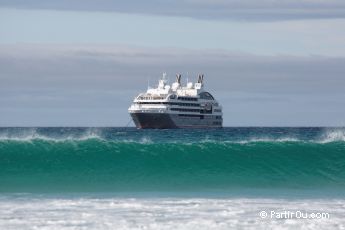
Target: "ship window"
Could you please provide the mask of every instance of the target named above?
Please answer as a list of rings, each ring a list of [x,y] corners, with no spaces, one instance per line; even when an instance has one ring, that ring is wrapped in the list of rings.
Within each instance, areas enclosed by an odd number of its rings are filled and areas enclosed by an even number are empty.
[[[197,98],[189,97],[178,97],[179,100],[190,101],[197,101]]]
[[[187,114],[178,114],[178,116],[183,117],[193,117],[201,119],[203,119],[203,116],[201,115]]]
[[[186,106],[199,107],[200,105],[201,104],[193,103],[181,103],[177,102],[179,103],[171,102],[148,102],[138,101],[137,104],[160,104],[169,105],[182,106]]]
[[[175,108],[171,108],[172,111],[187,112],[198,112],[199,114],[200,110],[198,109],[189,109]]]
[[[203,99],[210,100],[214,100],[213,96],[209,93],[207,92],[203,92],[199,94],[200,98]]]

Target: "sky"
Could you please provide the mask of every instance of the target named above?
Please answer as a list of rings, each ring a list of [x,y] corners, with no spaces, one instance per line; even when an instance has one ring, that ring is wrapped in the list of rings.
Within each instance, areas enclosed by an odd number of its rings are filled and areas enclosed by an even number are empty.
[[[127,110],[135,96],[146,89],[148,84],[153,88],[164,71],[172,82],[176,73],[182,74],[183,82],[196,80],[198,73],[205,74],[205,86],[223,106],[225,126],[345,126],[345,2],[341,0],[176,0],[159,1],[155,0],[139,1],[85,0],[0,0],[0,126],[125,126],[130,120]]]

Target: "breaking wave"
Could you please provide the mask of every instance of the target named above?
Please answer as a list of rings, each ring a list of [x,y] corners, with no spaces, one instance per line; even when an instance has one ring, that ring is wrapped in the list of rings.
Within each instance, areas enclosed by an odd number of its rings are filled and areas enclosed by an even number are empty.
[[[71,191],[81,191],[86,192],[99,191],[103,192],[112,191],[180,191],[226,190],[237,188],[317,188],[329,187],[345,188],[345,144],[342,134],[331,134],[325,135],[324,139],[309,141],[303,141],[292,139],[258,139],[239,142],[233,142],[209,140],[197,142],[158,142],[149,137],[143,139],[136,138],[132,141],[108,140],[101,136],[94,135],[78,137],[56,139],[39,136],[15,138],[2,138],[0,142],[0,192]]]
[[[197,130],[197,133],[192,132],[186,135],[180,135],[178,130],[174,130],[172,134],[173,138],[167,133],[171,130],[162,130],[166,133],[157,133],[154,131],[143,132],[142,135],[131,135],[134,134],[138,134],[135,129],[130,129],[118,128],[110,135],[107,134],[110,128],[0,128],[0,141],[28,141],[41,140],[54,142],[77,141],[82,141],[96,139],[105,141],[120,142],[154,143],[156,143],[158,138],[159,142],[174,143],[201,143],[218,142],[246,144],[260,142],[301,142],[320,143],[345,142],[345,128],[316,128],[318,129],[316,134],[309,136],[299,135],[299,132],[288,132],[281,135],[273,135],[269,132],[259,133],[254,133],[254,135],[238,135],[235,133],[227,133],[219,138],[219,137],[213,135],[209,135],[202,130]],[[252,129],[266,129],[264,128],[249,128]],[[236,132],[236,127],[232,129]],[[246,128],[238,128],[242,129],[246,130]],[[286,128],[290,130],[294,128]],[[50,131],[54,129],[54,133]],[[269,130],[271,128],[265,128]]]

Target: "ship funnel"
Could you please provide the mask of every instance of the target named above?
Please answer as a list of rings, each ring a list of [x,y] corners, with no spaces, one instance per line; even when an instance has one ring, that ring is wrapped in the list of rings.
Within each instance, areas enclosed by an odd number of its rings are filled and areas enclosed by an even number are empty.
[[[176,82],[180,84],[181,80],[181,74],[177,74],[176,77]]]
[[[203,83],[204,74],[203,76],[203,74],[199,74],[198,76],[198,80],[197,83]]]

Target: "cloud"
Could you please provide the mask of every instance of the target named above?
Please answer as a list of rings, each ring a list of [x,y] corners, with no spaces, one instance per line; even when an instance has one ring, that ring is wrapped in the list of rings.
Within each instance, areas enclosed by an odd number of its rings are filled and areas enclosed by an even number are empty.
[[[151,0],[146,1],[136,0],[123,1],[101,0],[96,1],[92,0],[34,0],[30,1],[24,0],[0,0],[0,7],[7,8],[44,9],[95,11],[104,11],[126,13],[164,15],[182,17],[190,17],[199,19],[234,20],[253,20],[257,21],[276,20],[320,19],[321,18],[345,18],[345,2],[342,0],[251,0],[172,0],[165,1]]]
[[[21,125],[35,124],[54,125],[122,125],[128,122],[127,108],[136,94],[146,89],[149,78],[151,87],[155,85],[162,72],[167,72],[172,82],[177,72],[183,75],[183,82],[196,80],[197,73],[205,73],[206,87],[222,102],[227,118],[225,124],[230,125],[344,125],[345,107],[345,80],[345,57],[305,56],[266,56],[222,50],[202,50],[167,48],[152,48],[112,45],[77,45],[73,44],[57,45],[0,45],[0,111],[2,115],[0,125],[12,124]],[[66,116],[61,116],[65,110]]]
[[[145,84],[148,78],[158,78],[162,72],[168,72],[173,79],[176,73],[182,73],[186,79],[188,74],[190,80],[194,79],[198,73],[203,72],[210,80],[211,86],[221,90],[253,90],[263,92],[272,92],[276,91],[292,93],[313,92],[334,92],[343,90],[345,57],[270,55],[272,56],[257,55],[241,52],[232,52],[225,50],[216,50],[208,49],[204,50],[169,48],[147,48],[131,46],[105,45],[71,45],[0,45],[0,65],[2,82],[13,83],[27,85],[35,84],[37,80],[47,84],[54,83],[54,87],[70,87],[75,84],[79,87],[88,87],[113,88],[108,83],[116,84],[119,88],[136,89],[138,85],[132,83]],[[7,85],[1,84],[0,88]],[[20,83],[16,79],[21,79]]]

